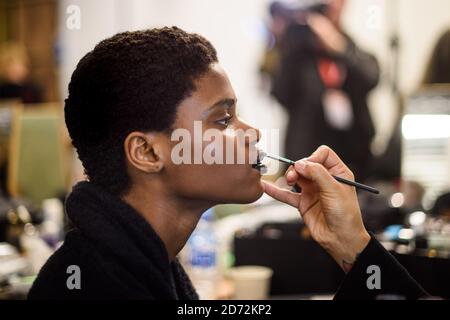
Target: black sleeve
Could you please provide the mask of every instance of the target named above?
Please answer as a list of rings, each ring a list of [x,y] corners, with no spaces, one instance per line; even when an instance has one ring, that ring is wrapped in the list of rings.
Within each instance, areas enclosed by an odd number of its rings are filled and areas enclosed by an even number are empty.
[[[313,53],[312,37],[312,33],[308,28],[295,24],[293,24],[288,27],[284,36],[279,45],[279,52],[280,58],[278,68],[274,74],[271,93],[283,107],[289,110],[302,105],[298,102],[299,97],[306,97],[312,94],[306,89],[306,85],[303,79],[311,79],[304,75],[310,73],[309,68],[305,68],[305,65],[315,66],[315,53]]]
[[[336,300],[373,300],[382,295],[391,295],[400,296],[409,300],[415,300],[429,296],[429,294],[412,278],[404,267],[372,236],[372,238],[365,250],[361,253],[351,271],[347,276],[334,298]],[[370,269],[371,265],[379,267],[380,275],[379,289],[370,290],[367,282],[373,283],[369,278],[374,274]]]
[[[377,59],[372,55],[363,51],[348,37],[348,44],[345,52],[337,57],[339,59],[344,63],[347,68],[347,74],[346,83],[344,83],[344,87],[351,84],[354,87],[356,87],[365,94],[367,93],[378,85],[380,74],[380,68]]]

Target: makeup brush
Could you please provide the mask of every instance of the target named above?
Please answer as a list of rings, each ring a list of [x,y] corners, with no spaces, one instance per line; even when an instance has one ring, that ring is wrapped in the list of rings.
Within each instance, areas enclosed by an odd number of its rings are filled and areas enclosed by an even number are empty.
[[[381,193],[378,190],[374,188],[360,183],[351,181],[335,176],[333,176],[334,179],[343,184],[349,185],[362,190],[367,191],[371,193],[377,194]],[[295,162],[291,160],[278,156],[271,155],[264,152],[261,152],[259,155],[261,161],[266,157],[270,159],[274,160],[290,165],[295,165]]]

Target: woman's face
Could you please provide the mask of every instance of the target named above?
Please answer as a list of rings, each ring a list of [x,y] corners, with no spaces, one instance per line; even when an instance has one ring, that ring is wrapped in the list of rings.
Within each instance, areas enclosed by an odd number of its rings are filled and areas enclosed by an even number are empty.
[[[251,203],[263,195],[260,172],[254,166],[256,159],[257,150],[255,145],[260,137],[260,132],[241,120],[237,115],[235,93],[225,72],[218,64],[214,64],[206,74],[196,81],[196,91],[179,105],[171,136],[163,153],[165,159],[164,164],[164,169],[161,173],[171,193],[183,198],[204,201],[215,204],[234,203]],[[244,139],[240,131],[246,133]]]

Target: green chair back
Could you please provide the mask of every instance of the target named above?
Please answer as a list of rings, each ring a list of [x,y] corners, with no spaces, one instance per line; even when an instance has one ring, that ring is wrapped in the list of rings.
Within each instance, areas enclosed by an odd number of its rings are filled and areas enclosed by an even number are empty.
[[[42,200],[59,196],[66,190],[66,171],[64,157],[64,148],[62,138],[62,112],[56,108],[31,108],[29,109],[24,109],[17,113],[12,123],[12,131],[9,162],[9,181],[10,191],[13,196],[20,196],[31,200],[40,205]]]

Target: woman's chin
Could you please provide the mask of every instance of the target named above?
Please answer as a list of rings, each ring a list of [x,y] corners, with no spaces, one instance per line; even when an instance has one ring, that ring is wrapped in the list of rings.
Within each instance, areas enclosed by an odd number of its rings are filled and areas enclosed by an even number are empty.
[[[252,203],[255,202],[261,198],[264,194],[264,190],[262,186],[261,186],[257,192],[248,203]]]
[[[236,195],[236,199],[231,203],[242,204],[249,204],[254,202],[258,200],[262,197],[264,193],[264,189],[261,180],[259,179],[257,183],[253,184],[245,189],[242,187],[239,188],[240,193]]]

